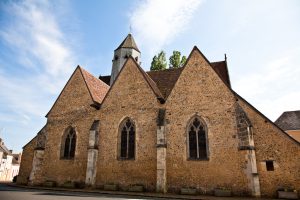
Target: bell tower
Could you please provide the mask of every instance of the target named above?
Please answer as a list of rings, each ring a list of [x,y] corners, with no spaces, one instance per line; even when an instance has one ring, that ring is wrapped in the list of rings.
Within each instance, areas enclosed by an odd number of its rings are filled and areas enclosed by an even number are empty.
[[[140,63],[140,60],[141,54],[136,44],[132,35],[130,34],[127,35],[127,36],[119,46],[114,52],[114,56],[112,62],[112,68],[110,82],[110,86],[112,85],[116,78],[118,74],[122,68],[126,60],[131,56],[136,60],[136,62]]]

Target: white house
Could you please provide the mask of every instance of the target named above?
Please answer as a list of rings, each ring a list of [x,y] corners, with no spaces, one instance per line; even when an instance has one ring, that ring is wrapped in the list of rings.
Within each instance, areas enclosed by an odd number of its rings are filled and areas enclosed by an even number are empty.
[[[13,154],[11,149],[9,151],[0,137],[0,181],[12,181],[14,176],[18,175],[19,172],[19,168],[21,160],[21,154]]]

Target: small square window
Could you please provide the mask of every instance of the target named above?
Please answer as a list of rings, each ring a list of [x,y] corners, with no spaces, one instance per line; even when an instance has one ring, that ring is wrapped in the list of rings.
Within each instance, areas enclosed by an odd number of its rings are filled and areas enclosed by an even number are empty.
[[[274,162],[270,160],[269,160],[267,161],[266,162],[266,167],[267,171],[274,171]]]

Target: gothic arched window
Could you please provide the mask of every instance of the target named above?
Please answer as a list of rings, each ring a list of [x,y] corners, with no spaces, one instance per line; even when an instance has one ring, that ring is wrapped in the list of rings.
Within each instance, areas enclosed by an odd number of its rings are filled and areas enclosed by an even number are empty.
[[[206,127],[203,121],[198,117],[194,117],[190,122],[189,126],[188,127],[188,134],[187,132],[188,140],[188,155],[189,159],[196,160],[203,160],[208,159],[207,142],[207,132]]]
[[[63,137],[62,146],[62,158],[66,159],[70,159],[74,158],[75,154],[76,142],[76,133],[74,129],[74,128],[70,127],[72,128],[68,128]]]
[[[134,159],[135,157],[135,126],[132,120],[128,118],[127,118],[121,123],[120,130],[120,142],[119,147],[120,145],[120,150],[119,155],[120,159]]]

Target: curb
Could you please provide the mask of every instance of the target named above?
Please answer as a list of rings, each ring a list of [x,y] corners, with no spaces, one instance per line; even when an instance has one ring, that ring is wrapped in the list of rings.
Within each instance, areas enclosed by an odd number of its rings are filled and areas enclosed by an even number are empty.
[[[11,183],[5,183],[5,185],[13,187],[23,188],[48,191],[67,192],[87,193],[88,194],[100,194],[104,195],[127,196],[146,198],[173,199],[177,199],[198,200],[249,200],[274,200],[270,198],[264,198],[244,197],[217,197],[213,196],[197,195],[198,196],[190,195],[171,194],[149,193],[128,192],[116,191],[108,191],[92,189],[72,189],[56,187],[50,188],[52,187],[43,187],[33,186],[19,185]]]
[[[210,198],[205,196],[199,197],[201,196],[193,196],[179,195],[169,194],[149,193],[142,193],[132,192],[112,191],[97,190],[95,189],[91,190],[85,189],[72,189],[56,187],[43,187],[33,186],[19,185],[10,183],[6,183],[6,185],[13,187],[31,189],[48,191],[69,192],[74,192],[83,193],[96,194],[111,195],[122,196],[120,195],[139,197],[167,199],[180,199],[201,200],[211,200],[215,199],[214,197]]]

